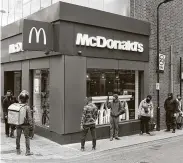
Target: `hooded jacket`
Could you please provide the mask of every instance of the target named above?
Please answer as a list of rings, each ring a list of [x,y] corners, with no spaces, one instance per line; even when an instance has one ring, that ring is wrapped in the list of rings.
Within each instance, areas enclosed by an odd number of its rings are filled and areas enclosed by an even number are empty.
[[[98,113],[98,110],[95,104],[91,103],[90,103],[85,106],[84,107],[81,119],[81,126],[88,125],[95,125]]]
[[[179,112],[178,105],[179,105],[176,99],[172,98],[171,99],[167,98],[165,101],[164,106],[165,110],[173,113]]]
[[[145,97],[145,99],[143,100],[142,100],[139,106],[138,112],[140,116],[151,117],[153,117],[153,111],[154,109],[152,101],[151,100],[148,104]]]
[[[3,105],[2,103],[3,107],[3,111],[6,116],[8,113],[8,107],[12,104],[18,102],[14,96],[8,97],[6,95],[3,101]]]
[[[111,116],[114,117],[118,117],[122,114],[125,113],[125,106],[123,105],[122,104],[119,100],[120,99],[117,99],[109,103],[107,102],[106,104],[108,108],[111,108]]]

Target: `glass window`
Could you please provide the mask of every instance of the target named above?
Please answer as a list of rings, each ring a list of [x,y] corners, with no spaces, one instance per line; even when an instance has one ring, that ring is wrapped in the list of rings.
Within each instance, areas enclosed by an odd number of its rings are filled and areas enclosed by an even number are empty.
[[[22,89],[21,88],[22,84],[21,86],[21,72],[20,71],[14,72],[14,95],[17,99]]]
[[[23,5],[23,17],[28,17],[26,16],[30,15],[30,6],[31,8],[30,3],[27,3]]]
[[[109,96],[112,100],[112,95],[114,94],[118,94],[120,100],[124,106],[127,111],[126,114],[124,114],[119,117],[119,121],[127,120],[136,118],[135,116],[136,112],[135,108],[139,109],[137,105],[136,107],[137,100],[135,104],[135,102],[137,94],[139,94],[139,90],[135,88],[139,88],[139,84],[137,79],[138,71],[126,70],[118,70],[96,69],[87,69],[86,79],[87,83],[87,96],[91,96],[93,97],[93,101],[98,107],[98,118],[96,124],[105,124],[109,123],[110,113],[110,108],[105,108],[104,102],[105,103],[106,101],[107,96]]]
[[[59,2],[61,0],[52,0],[52,4]]]
[[[15,21],[21,19],[22,17],[22,11],[23,13],[22,8],[22,4],[23,6],[22,1],[23,0],[16,0],[15,3],[15,10],[16,8],[15,13]]]
[[[89,6],[88,1],[89,0],[72,0],[72,3],[78,5],[88,7]]]
[[[113,13],[126,16],[130,16],[130,13],[128,13],[130,8],[130,1],[128,0],[104,0],[104,11]]]
[[[49,85],[50,85],[49,82],[50,81],[49,78],[50,72],[49,74],[49,69],[42,69],[40,70],[33,70],[33,104],[35,112],[34,115],[35,120],[36,124],[44,126],[49,127],[49,88],[50,90]]]
[[[31,14],[32,14],[38,11],[38,9],[39,11],[41,6],[39,5],[41,5],[40,2],[40,0],[33,0],[30,2],[31,8]]]
[[[41,0],[41,8],[45,8],[51,5],[51,0]]]
[[[104,0],[89,0],[89,7],[95,9],[99,10],[103,10],[104,8]]]
[[[60,0],[60,1],[68,3],[72,3],[72,0]]]
[[[1,19],[1,25],[3,26],[7,25],[8,21],[7,22],[8,18],[8,1],[6,0],[2,0],[1,3],[1,7],[2,5],[1,9],[3,10],[3,14],[2,12],[0,13]]]

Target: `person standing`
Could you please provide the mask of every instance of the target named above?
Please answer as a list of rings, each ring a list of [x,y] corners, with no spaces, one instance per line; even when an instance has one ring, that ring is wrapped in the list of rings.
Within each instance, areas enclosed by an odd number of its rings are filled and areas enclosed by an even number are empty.
[[[178,108],[178,104],[177,100],[173,98],[173,93],[168,93],[168,97],[165,101],[164,106],[166,113],[166,122],[167,130],[166,130],[167,132],[170,131],[171,126],[173,130],[172,133],[175,133],[176,125],[176,112],[179,111]]]
[[[144,134],[145,128],[146,130],[146,134],[147,134],[151,135],[149,131],[149,123],[151,118],[153,118],[153,111],[154,109],[152,100],[152,96],[150,95],[149,95],[143,100],[142,100],[139,106],[139,108],[138,112],[139,118],[141,121],[140,127],[141,131],[140,135],[141,133],[141,135]]]
[[[32,119],[31,110],[29,106],[28,107],[29,94],[25,92],[21,92],[18,98],[19,99],[19,103],[21,104],[25,104],[25,106],[21,109],[26,109],[26,115],[24,123],[21,125],[17,125],[17,131],[16,146],[17,154],[19,155],[21,154],[20,145],[20,140],[22,132],[23,131],[25,137],[26,151],[25,155],[28,156],[33,154],[34,153],[30,152],[30,141],[29,136],[30,128],[32,128],[33,123]]]
[[[87,98],[87,103],[84,107],[81,119],[81,125],[80,127],[82,132],[81,143],[81,151],[84,151],[85,149],[85,141],[88,131],[90,130],[92,138],[92,150],[95,150],[96,148],[96,129],[95,125],[97,117],[98,111],[97,107],[96,105],[92,103],[92,97],[88,97],[90,98]]]
[[[10,125],[9,126],[7,117],[8,115],[8,107],[12,104],[18,102],[14,96],[13,95],[12,91],[10,90],[8,90],[5,97],[3,101],[3,109],[5,124],[5,131],[6,137],[7,137],[11,136],[10,137],[14,138],[14,133],[16,126],[14,125]],[[9,135],[9,131],[10,127],[11,129],[10,135]]]
[[[182,100],[180,94],[179,96],[178,94],[176,99],[178,103],[178,109],[180,113],[177,113],[176,119],[177,125],[177,129],[181,129],[183,120],[182,115],[183,110],[182,107]]]
[[[120,140],[119,136],[118,138],[119,128],[119,116],[125,113],[125,108],[122,104],[118,98],[118,96],[119,95],[115,94],[113,96],[113,101],[111,102],[109,102],[109,97],[108,97],[105,105],[108,106],[106,107],[111,109],[110,116],[110,141],[112,141],[114,137],[116,140]]]

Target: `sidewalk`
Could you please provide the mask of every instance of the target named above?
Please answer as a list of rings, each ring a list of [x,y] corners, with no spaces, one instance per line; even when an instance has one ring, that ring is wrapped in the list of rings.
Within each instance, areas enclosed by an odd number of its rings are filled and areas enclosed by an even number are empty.
[[[130,146],[134,145],[153,141],[158,140],[160,140],[183,135],[183,130],[177,130],[175,134],[168,132],[169,133],[162,131],[157,132],[155,131],[152,136],[151,136],[144,134],[143,136],[137,135],[127,136],[123,137],[122,136],[120,141],[115,140],[111,142],[109,139],[98,140],[97,143],[97,150],[92,152],[91,147],[91,142],[87,142],[86,145],[86,151],[81,153],[80,148],[80,143],[65,145],[60,145],[45,138],[41,137],[37,135],[36,134],[32,141],[31,139],[31,150],[33,151],[34,155],[30,156],[25,156],[25,142],[24,135],[22,135],[21,144],[21,146],[22,154],[18,156],[16,155],[15,144],[15,137],[14,139],[10,138],[6,138],[4,134],[4,125],[5,124],[1,123],[1,160],[28,159],[26,160],[49,159],[60,159],[67,160],[67,159],[80,157],[86,155],[93,154],[116,148],[118,148]]]

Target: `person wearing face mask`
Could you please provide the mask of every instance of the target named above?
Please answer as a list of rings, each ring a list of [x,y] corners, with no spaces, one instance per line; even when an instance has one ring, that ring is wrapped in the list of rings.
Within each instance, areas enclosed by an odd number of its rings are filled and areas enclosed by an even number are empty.
[[[173,133],[175,133],[176,125],[176,113],[181,111],[178,110],[178,104],[177,100],[173,98],[173,93],[170,93],[169,92],[168,97],[165,101],[164,106],[166,113],[166,122],[167,130],[166,130],[167,132],[170,131],[171,126],[173,130],[172,134]]]
[[[141,128],[141,133],[140,133],[141,135],[144,134],[145,128],[146,130],[146,134],[151,135],[149,131],[149,123],[151,118],[153,118],[153,111],[154,109],[152,101],[152,97],[153,96],[149,95],[143,100],[142,100],[139,106],[138,112],[139,118],[141,121],[140,130]]]
[[[116,140],[120,140],[118,136],[119,129],[118,125],[119,121],[119,116],[125,113],[125,111],[126,113],[125,108],[120,101],[119,102],[118,96],[119,95],[115,94],[113,96],[113,101],[111,102],[109,102],[109,97],[108,97],[105,105],[108,106],[106,107],[111,109],[110,116],[110,141],[114,140],[113,139],[113,136]]]
[[[179,113],[177,113],[176,121],[177,123],[177,129],[181,129],[182,128],[183,118],[183,114],[182,116],[183,112],[182,105],[182,100],[180,94],[179,96],[178,94],[176,99],[178,103],[178,107]]]
[[[3,109],[5,124],[5,131],[6,137],[7,137],[11,136],[10,137],[14,138],[15,125],[10,125],[9,126],[7,117],[8,113],[8,107],[12,104],[18,102],[14,96],[13,95],[12,91],[10,90],[8,90],[5,97],[3,101]],[[11,132],[9,136],[9,131],[9,130],[11,127]]]

